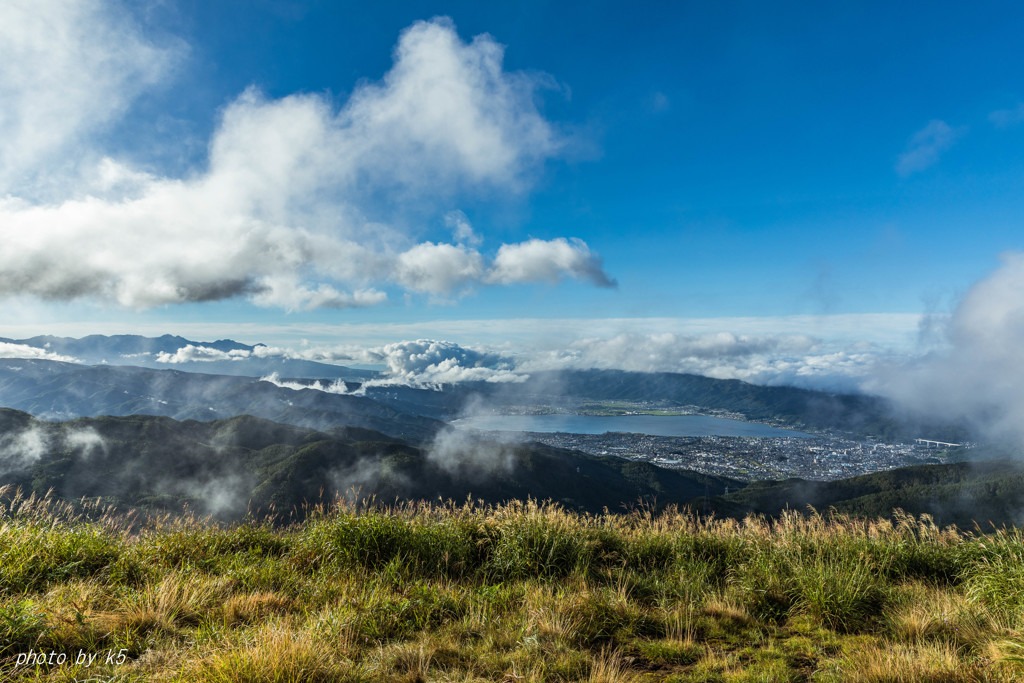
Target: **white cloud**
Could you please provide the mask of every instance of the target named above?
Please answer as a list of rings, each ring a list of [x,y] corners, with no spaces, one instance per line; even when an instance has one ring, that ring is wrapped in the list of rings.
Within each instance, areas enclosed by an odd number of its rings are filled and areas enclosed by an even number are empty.
[[[944,316],[903,314],[860,314],[848,315],[698,319],[662,318],[450,320],[413,323],[370,323],[246,325],[179,324],[174,331],[187,337],[265,339],[275,345],[254,347],[253,358],[285,358],[383,367],[387,375],[376,383],[428,386],[460,381],[518,381],[535,371],[565,368],[599,368],[693,373],[765,384],[789,384],[827,390],[852,390],[866,387],[879,394],[877,376],[885,376],[893,359],[914,357],[921,322],[942,326],[948,322]],[[212,348],[208,351],[181,350],[165,357],[165,362],[231,358]],[[43,330],[54,335],[78,336],[97,331],[93,325],[75,325]],[[21,332],[37,333],[41,330],[7,326],[6,337]],[[168,332],[162,325],[150,331],[155,334]],[[395,344],[388,340],[416,339]],[[433,342],[427,335],[448,340]],[[113,335],[124,330],[104,329]],[[331,343],[345,338],[346,344]]]
[[[397,274],[399,282],[410,290],[441,294],[455,291],[479,280],[484,272],[483,260],[479,253],[461,245],[437,244],[428,242],[414,246],[397,257]]]
[[[146,39],[122,7],[93,0],[9,0],[0,4],[0,45],[3,55],[0,73],[0,189],[26,191],[26,179],[46,184],[48,172],[62,167],[76,156],[66,154],[71,149],[79,149],[89,135],[120,117],[140,93],[165,79],[184,51],[180,41],[161,48]],[[45,187],[35,186],[33,190],[46,195]]]
[[[527,375],[515,371],[513,359],[485,349],[461,346],[453,342],[424,339],[367,347],[345,345],[314,347],[288,352],[289,357],[326,362],[352,362],[383,365],[386,369],[386,377],[366,382],[364,386],[406,385],[410,386],[435,387],[443,384],[470,381],[503,382],[518,382],[526,379]]]
[[[311,383],[306,383],[294,381],[288,381],[282,380],[277,372],[274,372],[269,375],[262,377],[258,380],[273,384],[279,387],[298,391],[308,389],[336,394],[350,394],[344,381],[338,380],[328,383],[317,380]]]
[[[371,307],[384,303],[387,299],[387,294],[374,288],[358,289],[351,292],[341,292],[327,284],[318,284],[314,288],[299,283],[295,277],[288,275],[264,278],[261,289],[253,294],[251,300],[258,305],[283,308],[289,311],[302,310],[310,310],[318,308],[339,309]]]
[[[527,376],[513,372],[513,361],[497,354],[478,349],[463,347],[451,342],[421,339],[414,341],[404,341],[366,350],[362,355],[366,362],[376,362],[385,364],[388,370],[388,378],[370,384],[383,384],[387,383],[421,385],[435,385],[468,381],[509,382],[522,381]]]
[[[51,352],[45,349],[26,345],[7,342],[0,342],[0,358],[40,359],[73,363],[81,362],[76,358]]]
[[[290,357],[299,357],[287,349],[260,344],[255,346],[251,351],[246,349],[233,349],[225,351],[212,347],[190,344],[177,349],[174,353],[160,352],[156,354],[156,362],[172,364],[194,362],[223,361],[223,360],[238,361],[250,358]],[[149,354],[130,354],[122,357],[145,356]]]
[[[304,93],[271,100],[252,87],[226,106],[210,142],[208,167],[181,179],[142,173],[114,159],[98,158],[87,180],[65,189],[65,197],[43,202],[9,184],[0,186],[0,223],[5,229],[5,249],[0,252],[0,294],[63,300],[87,297],[135,308],[245,296],[258,305],[300,309],[379,305],[388,297],[375,286],[391,285],[433,294],[457,293],[476,285],[558,280],[565,275],[609,285],[597,256],[580,240],[533,241],[501,246],[490,268],[467,221],[454,223],[456,244],[416,243],[408,236],[370,223],[363,213],[369,196],[434,198],[473,188],[524,189],[536,165],[559,152],[563,141],[537,108],[533,94],[549,84],[546,77],[503,70],[503,47],[484,34],[464,44],[446,18],[412,24],[399,38],[393,67],[380,82],[358,84],[347,103],[336,111],[326,96]],[[97,113],[75,100],[60,113],[71,120],[58,138],[68,139],[118,115],[142,85],[157,79],[169,57],[97,4],[70,15],[87,19],[92,39],[61,18],[57,22],[85,46],[59,58],[60,67],[38,84],[42,104],[25,104],[26,113],[42,107],[80,81],[111,106]],[[29,102],[32,88],[15,73],[22,63],[63,38],[43,31],[31,11],[10,12],[0,41],[16,44],[23,26],[38,33],[21,61],[0,63],[4,77]],[[29,115],[16,107],[15,120],[3,124],[38,160],[65,142],[34,143],[21,120]]]
[[[159,352],[156,357],[156,362],[172,364],[191,362],[202,362],[228,360],[242,360],[253,355],[250,351],[243,349],[235,349],[228,351],[224,351],[214,348],[189,344],[176,350],[173,354],[168,352]]]
[[[723,332],[698,335],[682,335],[671,333],[642,334],[632,333],[578,340],[565,347],[523,359],[516,369],[521,371],[573,369],[615,369],[640,372],[672,372],[696,374],[721,379],[738,379],[756,384],[801,386],[818,389],[853,390],[868,376],[883,351],[871,345],[841,346],[803,335],[739,335]]]
[[[765,385],[791,385],[824,390],[854,391],[871,378],[879,362],[892,359],[892,350],[869,343],[854,344],[830,342],[803,335],[739,335],[728,333],[685,335],[670,333],[623,333],[618,335],[585,338],[544,348],[517,348],[514,353],[491,346],[463,346],[454,342],[423,339],[368,347],[353,345],[315,346],[281,352],[288,357],[325,362],[377,364],[385,367],[385,377],[367,382],[366,387],[394,385],[429,387],[469,381],[521,382],[537,371],[576,369],[614,369],[641,372],[672,372],[697,374],[722,379],[736,379]]]
[[[64,440],[66,447],[80,451],[82,458],[88,458],[98,451],[107,452],[108,447],[104,439],[91,427],[70,431],[64,435]]]
[[[943,153],[949,149],[960,135],[961,131],[954,129],[942,120],[932,120],[923,128],[914,134],[909,143],[906,150],[899,156],[896,166],[897,173],[902,176],[907,176],[926,169],[935,164]]]
[[[472,247],[476,247],[480,245],[482,240],[474,231],[466,215],[462,211],[454,210],[446,214],[445,219],[446,225],[452,230],[453,238],[457,244],[465,244]]]
[[[35,425],[27,428],[0,434],[0,474],[28,467],[39,461],[49,450],[51,446],[49,435],[44,429]]]
[[[866,388],[892,398],[908,409],[931,418],[962,420],[973,426],[982,438],[1011,438],[1018,446],[1024,437],[1024,346],[1024,252],[1003,254],[1001,266],[970,289],[959,303],[945,328],[946,345],[920,358],[891,364],[876,375]]]
[[[556,283],[567,275],[579,279],[587,280],[598,286],[613,287],[617,285],[604,271],[600,259],[585,243],[578,239],[557,238],[549,241],[534,239],[521,243],[501,245],[487,278],[490,283],[505,284],[525,282],[543,282]]]
[[[806,335],[841,345],[849,345],[859,340],[890,348],[911,352],[919,335],[920,314],[849,314],[698,318],[639,317],[633,318],[535,318],[441,319],[413,322],[348,322],[312,323],[282,319],[270,322],[207,321],[201,322],[177,322],[169,330],[167,322],[154,322],[133,318],[129,312],[120,312],[106,317],[81,321],[10,320],[0,322],[0,336],[14,339],[43,334],[78,337],[90,334],[122,334],[129,327],[138,334],[159,336],[168,332],[192,339],[232,338],[252,343],[260,342],[287,347],[329,346],[341,338],[354,345],[378,346],[400,339],[434,338],[447,339],[462,345],[484,344],[494,346],[508,345],[532,349],[554,344],[564,345],[576,339],[629,333],[646,334],[672,333],[682,335],[715,334],[726,331],[739,335]]]
[[[422,183],[430,172],[452,176],[466,174],[472,179],[514,184],[531,164],[553,154],[562,144],[548,123],[539,114],[532,99],[537,88],[549,85],[549,78],[502,71],[504,48],[484,33],[467,45],[460,41],[449,19],[436,19],[430,22],[418,22],[404,32],[395,51],[395,65],[382,82],[357,89],[345,113],[356,133],[353,143],[357,153],[375,159],[375,170],[408,185]]]
[[[362,393],[369,387],[394,385],[436,388],[444,384],[472,381],[499,383],[524,381],[529,375],[514,371],[514,361],[497,353],[475,348],[463,347],[452,342],[420,339],[413,341],[404,341],[370,348],[354,346],[315,347],[297,350],[275,349],[274,353],[288,358],[326,362],[352,362],[384,365],[386,369],[384,377],[363,382],[357,393]],[[313,389],[330,393],[349,393],[344,382],[338,381],[329,384],[320,382],[308,383],[283,381],[274,373],[260,379],[282,387],[293,389]]]

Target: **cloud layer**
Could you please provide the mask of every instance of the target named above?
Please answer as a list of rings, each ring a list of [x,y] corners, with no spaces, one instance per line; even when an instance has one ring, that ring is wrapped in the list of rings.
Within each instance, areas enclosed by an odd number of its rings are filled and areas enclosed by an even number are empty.
[[[773,334],[753,335],[722,332],[694,335],[667,333],[643,334],[629,333],[578,340],[560,349],[524,361],[518,368],[522,371],[545,369],[616,369],[640,372],[671,372],[695,374],[721,379],[738,379],[756,384],[801,386],[807,388],[848,391],[857,389],[885,351],[871,344],[836,344],[800,334]]]
[[[540,164],[559,153],[564,140],[536,108],[535,91],[548,85],[548,77],[503,70],[503,47],[486,34],[463,43],[448,19],[415,23],[400,35],[392,67],[379,82],[358,84],[345,104],[336,109],[325,96],[303,93],[272,100],[251,87],[226,106],[210,142],[207,166],[181,179],[142,172],[87,147],[87,134],[117,118],[141,92],[166,75],[174,54],[151,46],[137,28],[96,3],[71,5],[55,2],[35,12],[19,5],[4,8],[0,44],[14,47],[17,58],[0,66],[0,83],[13,106],[0,124],[10,174],[0,177],[0,224],[5,227],[5,248],[0,254],[0,295],[28,294],[48,301],[89,297],[135,308],[245,296],[260,305],[296,309],[374,306],[387,300],[387,287],[449,297],[479,286],[580,279],[601,286],[613,284],[586,243],[562,238],[501,245],[490,259],[464,215],[451,214],[455,243],[416,242],[411,235],[373,222],[366,213],[374,197],[434,200],[480,189],[524,190]],[[74,180],[66,179],[62,196],[16,185],[8,177],[40,177],[51,171],[54,151],[71,149],[80,160]],[[54,35],[40,28],[50,19],[65,27],[66,45],[48,54]],[[43,110],[68,121],[59,125],[33,116]]]
[[[640,372],[673,372],[697,374],[722,379],[738,379],[758,384],[799,386],[816,389],[854,391],[871,378],[879,362],[891,360],[892,352],[871,344],[838,345],[803,335],[742,335],[718,333],[696,335],[623,333],[611,336],[580,339],[558,347],[511,353],[484,347],[467,347],[448,341],[422,339],[363,348],[352,346],[314,347],[298,350],[275,349],[269,353],[307,360],[327,362],[378,364],[385,367],[384,377],[364,383],[365,387],[395,385],[430,387],[469,381],[500,382],[523,382],[534,372],[576,369],[615,369]],[[342,385],[329,389],[336,393],[346,391]],[[266,378],[283,387],[277,378]]]
[[[351,362],[383,365],[386,369],[384,378],[366,382],[363,386],[401,385],[423,387],[437,387],[441,385],[469,381],[504,382],[518,382],[526,379],[528,375],[515,371],[516,361],[512,358],[486,349],[466,347],[449,341],[418,339],[365,348],[353,346],[316,347],[295,351],[283,351],[288,357],[306,360],[333,362]]]

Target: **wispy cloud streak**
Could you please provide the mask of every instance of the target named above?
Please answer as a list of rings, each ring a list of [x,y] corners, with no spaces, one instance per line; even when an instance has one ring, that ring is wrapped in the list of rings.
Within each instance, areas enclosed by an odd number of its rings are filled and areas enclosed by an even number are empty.
[[[896,166],[896,170],[899,175],[905,177],[924,170],[938,162],[942,154],[951,148],[961,133],[942,120],[932,120],[923,128],[915,133],[904,152],[899,156]]]

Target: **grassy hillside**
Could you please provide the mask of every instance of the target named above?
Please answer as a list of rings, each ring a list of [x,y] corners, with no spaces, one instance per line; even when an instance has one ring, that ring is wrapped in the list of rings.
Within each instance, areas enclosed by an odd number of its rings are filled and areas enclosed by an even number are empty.
[[[582,516],[532,504],[477,506],[336,507],[318,510],[301,525],[284,528],[253,521],[225,528],[182,519],[139,526],[116,516],[76,517],[66,505],[10,497],[7,490],[0,511],[0,677],[13,681],[66,681],[75,680],[240,682],[443,681],[1014,681],[1024,676],[1024,535],[1016,530],[979,538],[908,517],[870,522],[788,515],[776,523],[699,520],[681,513]]]
[[[723,478],[667,469],[612,457],[597,457],[536,444],[501,444],[455,436],[422,449],[372,430],[350,427],[318,431],[246,416],[208,422],[178,421],[166,417],[144,416],[81,418],[60,423],[43,422],[16,411],[0,409],[0,484],[11,484],[41,496],[51,490],[62,499],[97,498],[110,505],[180,510],[183,505],[226,519],[238,519],[249,510],[284,512],[355,489],[362,495],[387,500],[479,499],[491,503],[534,497],[559,501],[568,508],[596,512],[608,507],[614,510],[641,500],[684,503],[709,491],[714,495],[743,484]]]

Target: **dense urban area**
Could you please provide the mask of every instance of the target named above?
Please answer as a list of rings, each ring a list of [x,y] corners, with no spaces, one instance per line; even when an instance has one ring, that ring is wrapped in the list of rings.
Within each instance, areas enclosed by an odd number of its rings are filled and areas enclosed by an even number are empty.
[[[555,433],[528,433],[527,438],[553,446],[577,450],[596,455],[613,455],[631,459],[648,461],[661,466],[684,469],[745,480],[778,479],[793,477],[814,480],[838,479],[912,465],[941,463],[937,447],[918,444],[890,444],[856,441],[832,435],[817,435],[811,438],[797,437],[666,437],[621,433],[607,433],[599,435]]]
[[[948,460],[949,446],[960,446],[921,439],[908,443],[885,443],[828,432],[776,437],[691,436],[656,436],[634,433],[608,432],[600,434],[525,432],[526,439],[557,447],[576,450],[595,455],[609,455],[650,462],[663,467],[676,468],[750,481],[796,477],[811,480],[833,480],[914,465],[943,463]],[[728,411],[710,411],[676,406],[669,408],[660,403],[638,402],[602,402],[576,406],[576,413],[597,415],[650,414],[704,415],[744,421],[743,415]],[[541,414],[552,410],[549,406],[518,406],[506,412],[525,414]],[[782,427],[786,425],[769,422],[769,426]]]

